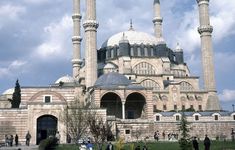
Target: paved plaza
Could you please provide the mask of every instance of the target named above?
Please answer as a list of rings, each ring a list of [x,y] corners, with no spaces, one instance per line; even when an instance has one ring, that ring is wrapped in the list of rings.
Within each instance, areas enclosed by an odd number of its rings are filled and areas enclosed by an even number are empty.
[[[29,146],[23,145],[19,146],[15,147],[17,146],[10,147],[0,147],[0,150],[19,150],[17,149],[26,150],[37,150],[38,149],[38,145],[31,145]]]

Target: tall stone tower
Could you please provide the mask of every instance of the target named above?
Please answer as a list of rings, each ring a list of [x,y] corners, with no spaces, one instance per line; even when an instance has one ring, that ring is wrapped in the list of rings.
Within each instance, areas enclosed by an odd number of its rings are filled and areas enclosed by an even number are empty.
[[[210,25],[209,10],[209,0],[197,0],[198,5],[199,9],[199,16],[200,26],[198,29],[198,31],[201,37],[201,46],[202,60],[203,72],[204,82],[204,86],[205,90],[209,92],[209,94],[207,103],[206,110],[220,110],[220,106],[218,98],[216,91],[215,77],[214,72],[214,64],[213,55],[212,40],[211,36],[213,31],[213,27]]]
[[[73,13],[72,17],[74,26],[73,33],[72,41],[73,43],[73,57],[72,61],[73,69],[73,76],[76,80],[77,79],[79,78],[79,74],[82,62],[80,58],[81,58],[81,40],[82,42],[81,34],[81,30],[80,32],[81,26],[81,19],[82,17],[80,13],[80,0],[73,0]]]
[[[96,0],[86,0],[86,18],[84,24],[83,22],[83,26],[85,30],[85,55],[86,61],[85,59],[86,74],[85,78],[87,88],[88,88],[94,85],[94,84],[97,79],[97,33],[98,23],[96,20]]]
[[[160,9],[160,0],[154,0],[154,19],[153,19],[155,34],[156,38],[158,39],[162,38],[162,22],[163,20],[161,16]]]

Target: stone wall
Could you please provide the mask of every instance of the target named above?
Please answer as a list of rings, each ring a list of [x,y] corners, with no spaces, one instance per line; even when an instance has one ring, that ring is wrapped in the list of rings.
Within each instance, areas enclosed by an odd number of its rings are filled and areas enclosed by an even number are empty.
[[[3,142],[5,141],[5,134],[9,135],[13,135],[15,137],[16,134],[18,134],[19,138],[19,143],[21,143],[25,144],[25,136],[28,130],[27,122],[28,118],[28,114],[27,109],[0,109],[0,141]]]
[[[118,121],[116,122],[117,128],[117,132],[118,136],[124,138],[126,142],[134,141],[137,140],[137,134],[140,134],[138,138],[138,140],[154,140],[153,135],[154,137],[154,132],[159,131],[160,135],[159,139],[162,141],[168,141],[166,140],[175,141],[180,138],[180,134],[179,127],[180,121],[175,121],[168,118],[165,119],[165,121],[156,122],[144,120],[126,120]],[[192,119],[188,119],[190,123],[189,128],[190,126],[190,135],[191,137],[195,136],[199,138],[201,140],[203,140],[206,134],[210,137],[209,138],[213,140],[218,139],[223,140],[225,139],[230,140],[231,138],[231,128],[235,128],[235,120],[228,120],[226,121],[222,120],[218,121],[214,121],[205,117],[203,122],[203,118],[201,121],[193,121]],[[207,121],[205,120],[208,119]],[[164,136],[165,133],[165,138]]]

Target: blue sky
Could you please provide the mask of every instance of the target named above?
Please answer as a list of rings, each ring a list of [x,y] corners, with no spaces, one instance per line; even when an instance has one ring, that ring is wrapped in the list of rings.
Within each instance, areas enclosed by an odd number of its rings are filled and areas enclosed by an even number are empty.
[[[72,0],[1,0],[0,5],[0,93],[4,92],[6,89],[14,87],[16,79],[19,78],[20,86],[41,86],[53,83],[60,77],[67,74],[71,75],[72,41],[71,43],[72,29],[72,22],[71,18],[72,10]],[[216,81],[218,92],[223,109],[232,110],[232,104],[235,104],[235,43],[235,0],[211,0],[210,5],[211,23],[214,27],[213,38],[213,43],[215,59]],[[198,13],[196,0],[161,0],[161,11],[163,18],[163,36],[169,48],[174,49],[178,41],[184,50],[185,59],[191,71],[191,74],[201,76],[202,71],[200,57],[200,37],[197,31],[198,24]],[[115,33],[127,30],[129,27],[129,20],[132,19],[134,27],[137,31],[142,31],[153,34],[153,24],[152,22],[153,14],[152,6],[154,0],[97,0],[97,19],[100,25],[98,29],[98,47],[108,38]],[[84,4],[85,0],[82,0],[82,14],[84,19]]]

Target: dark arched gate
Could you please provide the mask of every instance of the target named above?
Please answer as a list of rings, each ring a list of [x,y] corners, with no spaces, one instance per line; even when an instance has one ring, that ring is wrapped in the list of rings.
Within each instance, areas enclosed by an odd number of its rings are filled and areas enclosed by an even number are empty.
[[[51,135],[55,135],[57,130],[57,118],[51,115],[46,115],[39,117],[37,120],[37,144],[39,144],[41,140],[45,139]]]

